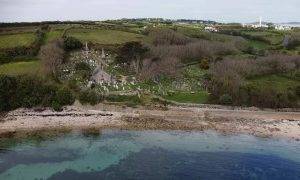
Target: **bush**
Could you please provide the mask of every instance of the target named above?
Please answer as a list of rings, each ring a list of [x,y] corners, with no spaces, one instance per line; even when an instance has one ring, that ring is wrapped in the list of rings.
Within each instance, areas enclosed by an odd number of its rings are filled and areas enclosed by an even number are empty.
[[[293,107],[297,107],[297,97],[295,92],[291,89],[289,89],[285,91],[280,91],[274,87],[268,86],[264,86],[266,87],[255,87],[249,88],[249,97],[248,105],[261,107],[264,108],[282,108]]]
[[[141,102],[141,101],[139,97],[137,96],[120,95],[119,95],[109,95],[111,96],[107,96],[105,99],[110,102],[125,102],[129,103],[130,102],[136,104],[142,103]]]
[[[137,105],[142,104],[142,101],[138,96],[134,95],[133,96],[129,95],[110,95],[105,98],[105,100],[106,100],[110,102],[124,103],[126,106],[131,107],[137,107]]]
[[[57,101],[53,101],[51,105],[52,109],[55,111],[62,111],[62,105]]]
[[[219,99],[219,103],[221,104],[228,105],[232,104],[233,101],[231,96],[229,94],[226,94],[222,95]]]
[[[65,37],[64,40],[64,50],[67,51],[71,51],[77,49],[79,49],[83,47],[83,44],[77,39],[73,37]]]
[[[5,76],[0,76],[0,111],[8,111],[17,107],[16,102],[16,90],[17,82],[16,78]]]
[[[288,49],[294,49],[298,46],[300,45],[300,33],[293,33],[290,35],[286,35],[284,38],[283,42],[283,46]]]
[[[55,102],[56,102],[62,106],[67,105],[71,105],[75,102],[75,98],[70,90],[64,87],[65,88],[61,88],[57,90],[55,97]]]
[[[297,86],[295,90],[295,94],[299,97],[300,97],[300,86]]]
[[[297,71],[299,67],[300,61],[300,56],[274,55],[269,55],[271,56],[262,57],[255,59],[225,59],[212,64],[209,70],[211,77],[208,81],[209,81],[208,86],[209,90],[214,98],[219,98],[221,103],[221,98],[225,94],[230,95],[234,105],[249,105],[263,107],[283,107],[294,106],[293,98],[289,98],[294,94],[289,92],[285,92],[280,94],[277,89],[272,89],[257,87],[248,87],[242,88],[246,83],[246,79],[254,77],[275,74],[279,74]],[[289,73],[293,78],[297,79],[297,73]],[[279,97],[274,97],[276,93]]]
[[[0,76],[0,111],[7,111],[15,109],[21,107],[30,108],[39,106],[48,107],[52,107],[57,110],[62,108],[58,108],[66,105],[70,105],[74,103],[75,99],[71,92],[66,88],[60,88],[57,86],[48,84],[42,81],[28,77],[18,77]]]
[[[90,65],[85,62],[78,62],[80,63],[76,63],[75,66],[75,70],[78,71],[91,71],[91,69]]]
[[[201,60],[200,64],[200,68],[206,70],[210,69],[209,68],[209,60],[208,59],[204,59],[202,60]]]
[[[83,79],[89,79],[92,75],[92,69],[89,64],[88,64],[84,62],[80,62],[76,64],[75,67],[76,73],[77,71],[79,75],[80,74]]]
[[[79,96],[79,100],[81,104],[85,105],[86,104],[95,105],[99,103],[102,99],[100,95],[98,95],[95,91],[91,90],[88,90],[80,92]]]

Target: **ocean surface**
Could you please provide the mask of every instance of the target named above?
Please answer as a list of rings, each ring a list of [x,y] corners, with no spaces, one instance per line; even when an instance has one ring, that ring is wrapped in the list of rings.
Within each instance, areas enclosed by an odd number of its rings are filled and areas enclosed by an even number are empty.
[[[47,137],[42,136],[25,138],[21,140],[13,138],[7,139],[0,139],[0,180],[16,180],[55,179],[72,180],[81,179],[85,180],[94,179],[139,179],[143,180],[152,179],[173,179],[236,180],[250,179],[267,180],[300,180],[300,142],[281,139],[259,138],[247,135],[224,135],[211,131],[201,132],[169,131],[141,131],[109,130],[86,132],[73,132]]]

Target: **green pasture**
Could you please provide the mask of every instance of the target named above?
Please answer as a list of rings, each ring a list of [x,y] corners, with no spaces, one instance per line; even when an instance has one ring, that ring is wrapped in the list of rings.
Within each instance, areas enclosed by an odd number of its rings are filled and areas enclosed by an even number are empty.
[[[249,83],[253,86],[258,87],[272,87],[280,91],[285,91],[290,88],[292,89],[298,86],[300,86],[300,79],[296,78],[298,77],[294,75],[291,74],[293,73],[289,73],[285,74],[276,74],[263,76],[252,78],[246,82]]]
[[[0,65],[0,74],[16,76],[14,75],[23,75],[27,74],[34,75],[39,73],[40,72],[40,68],[41,64],[40,61],[34,60],[33,61],[19,62],[11,63]]]
[[[19,34],[14,34],[0,35],[0,49],[8,48],[12,48],[22,46],[28,46],[34,42],[36,37],[34,33],[21,33]]]
[[[115,30],[95,29],[73,29],[68,31],[67,35],[70,36],[74,37],[78,39],[83,42],[89,42],[101,44],[121,44],[126,42],[135,41],[143,41],[145,37],[145,36],[138,34],[126,32]]]
[[[61,37],[63,33],[63,32],[62,28],[61,30],[52,30],[46,33],[45,40],[45,42],[49,42],[53,40],[57,39]]]

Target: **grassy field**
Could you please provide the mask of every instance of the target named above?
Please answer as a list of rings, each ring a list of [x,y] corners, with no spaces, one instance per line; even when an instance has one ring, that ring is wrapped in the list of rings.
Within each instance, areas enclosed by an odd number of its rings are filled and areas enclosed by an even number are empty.
[[[49,42],[62,36],[63,32],[63,30],[51,30],[51,31],[47,33],[45,38],[45,42]]]
[[[181,33],[189,37],[196,38],[204,39],[213,41],[228,42],[232,41],[236,37],[229,35],[214,33],[206,32],[203,27],[193,27],[195,28],[190,27],[186,27],[180,26],[181,27],[177,27],[177,32]]]
[[[268,86],[269,87],[273,87],[278,90],[281,91],[285,91],[289,88],[295,88],[296,86],[300,86],[300,80],[293,79],[289,78],[287,74],[285,75],[281,75],[273,74],[275,75],[270,75],[254,78],[249,80],[248,83],[252,83],[251,84],[256,86],[257,87],[264,87]]]
[[[34,34],[35,33],[22,33],[20,34],[4,35],[0,35],[0,49],[7,48],[11,48],[21,46],[27,46],[34,42],[35,38],[36,38]]]
[[[263,49],[267,49],[268,48],[268,44],[260,41],[254,40],[248,40],[249,45],[256,49],[260,50]]]
[[[201,91],[193,94],[194,93],[186,92],[176,92],[171,95],[164,96],[165,99],[170,100],[181,103],[191,103],[202,104],[207,102],[208,100],[209,94],[205,91]]]
[[[93,29],[73,29],[69,31],[68,31],[67,35],[72,36],[82,41],[83,42],[91,42],[101,44],[120,44],[131,41],[143,41],[145,37],[143,35],[125,32],[121,31],[113,30]]]
[[[39,62],[41,61],[34,60],[33,61],[23,62],[10,63],[6,64],[0,65],[0,74],[10,75],[14,76],[16,75],[20,75],[29,74],[34,75],[38,73],[39,73],[41,63]]]
[[[22,27],[4,27],[0,28],[0,34],[4,34],[2,35],[9,34],[13,34],[28,33],[33,33],[39,28],[36,26],[26,26]]]
[[[263,38],[267,40],[273,45],[279,44],[282,43],[284,37],[283,35],[272,32],[266,31],[243,31],[244,34],[250,35],[254,37],[256,37]]]

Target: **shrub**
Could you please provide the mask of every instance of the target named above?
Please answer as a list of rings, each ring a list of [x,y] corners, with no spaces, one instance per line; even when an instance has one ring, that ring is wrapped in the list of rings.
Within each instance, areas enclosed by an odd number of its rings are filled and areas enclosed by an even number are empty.
[[[77,81],[76,78],[73,78],[69,80],[67,84],[70,89],[76,92],[79,92],[80,90],[80,86],[79,86]]]
[[[85,62],[78,62],[80,63],[76,63],[75,66],[75,70],[78,71],[82,71],[80,70],[87,71],[91,71],[91,69],[90,65]]]
[[[208,59],[204,59],[202,60],[201,60],[200,64],[200,68],[206,70],[210,69],[209,68],[209,60]]]
[[[64,50],[66,51],[70,51],[82,48],[83,46],[83,45],[80,40],[77,39],[73,37],[65,37],[64,40]]]
[[[92,69],[89,64],[88,64],[84,62],[80,62],[75,65],[75,69],[78,74],[80,74],[83,79],[89,79],[92,75]]]
[[[16,78],[7,76],[0,75],[0,111],[7,111],[13,109],[17,107],[16,102],[16,90],[17,82]]]
[[[209,80],[208,87],[211,93],[213,98],[219,98],[222,103],[221,98],[225,93],[231,96],[233,104],[240,105],[249,105],[263,107],[291,107],[295,106],[294,98],[297,93],[293,90],[288,91],[284,92],[277,92],[280,90],[270,87],[259,87],[245,86],[247,78],[251,78],[256,76],[260,76],[274,74],[292,72],[297,71],[299,64],[300,60],[300,56],[274,55],[269,55],[271,56],[256,58],[258,59],[245,59],[241,60],[237,59],[225,59],[217,62],[211,65],[209,72],[211,77]],[[297,79],[297,73],[290,73],[293,78]]]
[[[300,33],[293,33],[290,35],[286,35],[284,38],[283,42],[283,46],[288,49],[293,49],[300,45]]]
[[[39,106],[48,107],[54,107],[57,111],[58,108],[66,105],[70,105],[74,103],[75,99],[71,92],[65,88],[59,88],[58,86],[50,85],[45,82],[29,77],[23,77],[17,76],[19,77],[0,76],[0,111],[7,111],[22,107],[30,108]]]
[[[75,98],[70,90],[64,87],[59,89],[58,89],[55,96],[55,102],[59,103],[62,106],[67,105],[71,105],[75,102]]]
[[[59,102],[55,100],[55,101],[52,102],[51,106],[54,111],[62,111],[62,106]]]
[[[139,97],[137,96],[121,95],[110,95],[105,98],[105,99],[110,102],[129,102],[127,103],[131,102],[137,104],[141,103],[141,101]]]
[[[226,105],[228,105],[232,104],[233,101],[231,96],[229,94],[226,94],[222,95],[219,99],[219,103]]]
[[[79,97],[79,99],[80,103],[84,105],[85,104],[95,105],[99,103],[102,99],[100,95],[98,95],[95,91],[91,90],[88,90],[80,92]]]
[[[300,97],[300,86],[297,86],[295,90],[295,94],[299,97]]]

